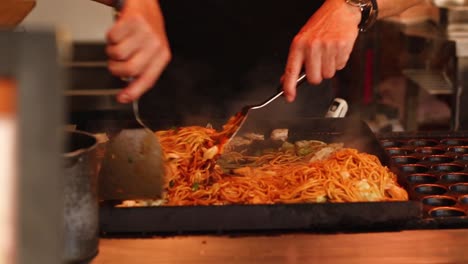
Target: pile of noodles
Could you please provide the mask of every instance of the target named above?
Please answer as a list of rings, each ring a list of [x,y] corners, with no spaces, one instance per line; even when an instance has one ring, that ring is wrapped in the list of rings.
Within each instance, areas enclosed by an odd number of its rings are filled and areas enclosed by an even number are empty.
[[[155,132],[160,140],[165,156],[166,176],[166,184],[165,205],[204,205],[249,204],[298,203],[323,202],[346,202],[407,200],[408,196],[405,190],[398,185],[396,177],[388,168],[382,165],[376,156],[360,152],[355,149],[345,148],[338,148],[324,159],[315,160],[308,156],[298,156],[292,151],[276,151],[259,156],[249,156],[236,152],[228,152],[223,155],[233,165],[233,169],[222,168],[216,161],[222,151],[225,138],[223,133],[210,128],[193,126]]]

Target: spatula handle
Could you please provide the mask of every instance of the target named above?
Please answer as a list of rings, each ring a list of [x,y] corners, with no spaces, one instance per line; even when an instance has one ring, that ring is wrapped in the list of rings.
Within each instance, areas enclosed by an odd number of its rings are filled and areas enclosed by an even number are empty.
[[[296,82],[296,87],[300,86],[306,79],[306,74],[304,73],[302,73],[298,78]],[[283,84],[279,84],[277,88],[277,92],[282,94],[281,92],[284,90],[282,90],[283,88]]]
[[[278,98],[278,97],[282,96],[284,92],[282,88],[282,84],[280,84],[277,89],[278,92],[274,95],[270,97],[262,103],[261,104],[251,108],[252,109],[258,109],[263,107],[267,105]],[[306,79],[306,74],[304,73],[302,74],[301,74],[297,80],[296,85],[297,87],[301,85]]]

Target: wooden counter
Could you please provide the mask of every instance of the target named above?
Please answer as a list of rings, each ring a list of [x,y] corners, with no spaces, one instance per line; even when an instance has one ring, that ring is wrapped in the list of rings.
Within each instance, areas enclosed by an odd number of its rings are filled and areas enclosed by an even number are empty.
[[[101,264],[136,263],[140,264],[169,263],[240,263],[318,263],[322,264],[335,263],[357,264],[370,263],[428,264],[435,263],[468,263],[468,229],[455,229],[451,230],[426,230],[374,233],[340,234],[290,234],[270,236],[248,236],[238,237],[216,236],[180,236],[164,238],[126,239],[100,239],[99,255],[90,264]]]

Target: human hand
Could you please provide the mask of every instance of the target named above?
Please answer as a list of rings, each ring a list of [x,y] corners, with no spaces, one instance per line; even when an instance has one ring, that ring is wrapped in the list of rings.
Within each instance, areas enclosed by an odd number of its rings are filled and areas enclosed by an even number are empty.
[[[117,20],[107,34],[107,44],[106,51],[109,57],[108,69],[115,75],[125,78],[131,78],[134,80],[117,95],[117,100],[122,103],[128,103],[139,98],[145,92],[150,89],[157,80],[171,59],[171,53],[165,30],[163,16],[159,6],[158,0],[126,0]]]
[[[283,88],[286,99],[290,102],[294,101],[296,94],[296,82],[303,67],[304,67],[308,82],[312,84],[317,84],[321,83],[323,79],[331,78],[335,75],[336,71],[344,68],[349,58],[358,34],[358,27],[361,17],[360,10],[356,7],[346,4],[344,0],[327,0],[321,7],[307,22],[293,40],[291,45],[284,75],[282,76]]]

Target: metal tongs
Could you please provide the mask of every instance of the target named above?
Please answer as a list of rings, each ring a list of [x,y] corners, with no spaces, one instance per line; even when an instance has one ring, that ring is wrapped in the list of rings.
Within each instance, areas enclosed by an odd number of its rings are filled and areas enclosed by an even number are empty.
[[[253,105],[247,105],[243,107],[241,111],[237,112],[235,116],[232,118],[223,126],[224,130],[224,134],[223,136],[227,138],[226,145],[228,145],[230,141],[234,138],[246,120],[250,110],[260,109],[266,106],[277,99],[278,97],[282,96],[284,92],[282,89],[282,85],[278,85],[278,92],[261,103]],[[306,79],[306,73],[300,75],[296,83],[298,88]]]

